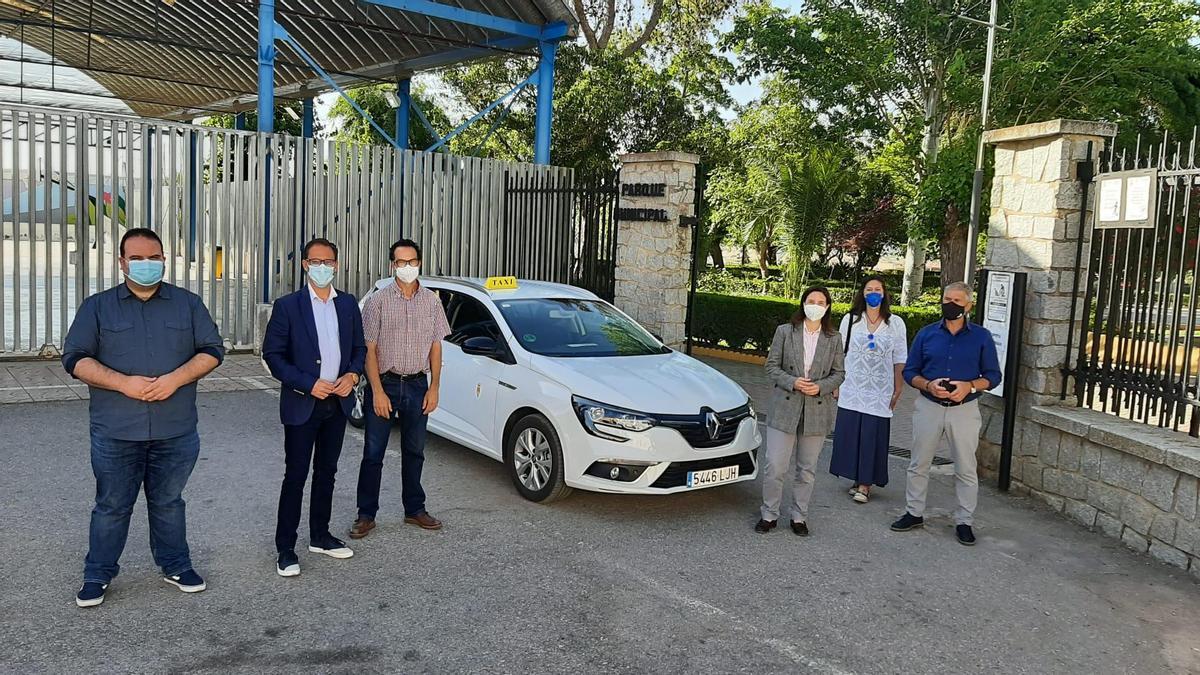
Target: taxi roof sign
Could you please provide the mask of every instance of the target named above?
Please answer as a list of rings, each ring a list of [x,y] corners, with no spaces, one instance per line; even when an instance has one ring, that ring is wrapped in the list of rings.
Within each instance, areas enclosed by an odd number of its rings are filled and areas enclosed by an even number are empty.
[[[494,276],[486,279],[484,285],[485,289],[489,291],[504,290],[516,290],[518,287],[518,279],[514,276]]]

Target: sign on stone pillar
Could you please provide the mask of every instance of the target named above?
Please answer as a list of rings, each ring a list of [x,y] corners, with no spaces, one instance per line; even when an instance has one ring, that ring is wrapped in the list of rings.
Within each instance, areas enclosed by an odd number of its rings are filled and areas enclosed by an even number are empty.
[[[1088,207],[1084,207],[1077,163],[1087,159],[1088,143],[1092,144],[1092,160],[1097,158],[1106,141],[1117,133],[1114,124],[1068,120],[1057,120],[988,131],[983,140],[995,147],[986,265],[991,270],[1029,273],[1018,380],[1004,384],[1005,395],[1018,395],[1017,434],[1023,426],[1021,418],[1031,406],[1057,403],[1063,382],[1062,368],[1066,362],[1068,336],[1080,329],[1078,320],[1072,326],[1069,318],[1077,268],[1089,259],[1086,240],[1081,258],[1077,261],[1079,237],[1085,234],[1095,190],[1090,194]],[[985,432],[979,455],[981,470],[994,469],[998,462],[1002,418],[1000,400],[985,395],[983,409]]]
[[[678,152],[653,152],[621,156],[621,189],[618,218],[617,251],[615,270],[615,304],[649,330],[659,335],[669,347],[683,348],[686,337],[686,319],[690,281],[693,227],[681,224],[681,218],[695,216],[696,168],[700,158],[693,154]]]

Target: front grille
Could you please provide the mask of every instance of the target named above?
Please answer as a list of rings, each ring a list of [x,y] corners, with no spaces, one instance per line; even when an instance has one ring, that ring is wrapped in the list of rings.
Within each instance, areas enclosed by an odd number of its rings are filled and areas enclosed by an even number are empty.
[[[719,423],[716,436],[711,436],[707,424],[707,414],[712,411],[706,409],[697,415],[654,415],[660,426],[676,429],[693,448],[703,449],[720,447],[733,442],[741,422],[750,415],[750,405],[748,403],[738,408],[724,412],[715,413]]]
[[[753,453],[747,452],[736,455],[709,459],[681,462],[672,462],[664,472],[651,486],[655,488],[670,488],[683,486],[687,484],[687,474],[692,471],[697,471],[727,467],[736,464],[739,468],[739,477],[747,476],[753,473],[755,466]]]

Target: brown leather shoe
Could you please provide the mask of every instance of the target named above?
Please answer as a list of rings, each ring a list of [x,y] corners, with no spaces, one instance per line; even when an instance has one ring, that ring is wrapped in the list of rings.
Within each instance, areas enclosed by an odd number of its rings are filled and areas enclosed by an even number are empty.
[[[350,531],[350,537],[353,539],[360,539],[368,535],[370,531],[374,529],[376,525],[374,519],[358,518],[354,523]]]
[[[417,525],[424,529],[431,530],[438,530],[442,528],[442,523],[438,520],[430,515],[425,511],[415,516],[405,516],[404,523]]]

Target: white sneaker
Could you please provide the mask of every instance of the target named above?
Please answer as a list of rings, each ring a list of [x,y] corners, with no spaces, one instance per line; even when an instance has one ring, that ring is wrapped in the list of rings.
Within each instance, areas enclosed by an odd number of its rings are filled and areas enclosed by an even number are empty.
[[[331,536],[319,543],[314,542],[309,545],[309,551],[313,553],[320,553],[338,559],[346,559],[353,556],[353,552],[341,541]]]
[[[282,577],[292,577],[299,576],[301,572],[300,565],[296,562],[285,567],[277,565],[277,574]]]
[[[853,497],[853,501],[857,503],[862,504],[868,503],[869,497],[867,493],[860,491],[856,491]]]

